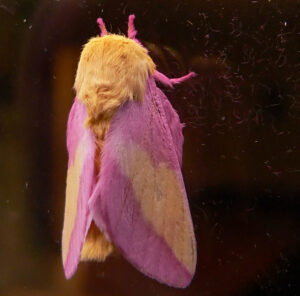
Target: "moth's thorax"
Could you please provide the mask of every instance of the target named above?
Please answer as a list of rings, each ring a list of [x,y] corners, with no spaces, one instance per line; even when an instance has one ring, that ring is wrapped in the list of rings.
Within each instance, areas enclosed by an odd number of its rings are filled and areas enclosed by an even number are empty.
[[[148,77],[154,73],[155,65],[147,53],[147,50],[131,39],[118,35],[110,34],[102,37],[97,37],[93,38],[85,45],[81,55],[75,81],[75,87],[78,99],[84,102],[87,106],[89,121],[95,122],[99,119],[110,119],[118,107],[126,100],[135,100],[142,101],[144,96],[147,81]]]

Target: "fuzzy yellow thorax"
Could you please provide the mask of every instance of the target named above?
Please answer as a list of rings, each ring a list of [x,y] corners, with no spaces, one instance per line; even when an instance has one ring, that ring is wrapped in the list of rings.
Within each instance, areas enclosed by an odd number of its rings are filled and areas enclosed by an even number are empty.
[[[110,34],[102,37],[97,37],[93,38],[85,45],[80,58],[74,86],[79,100],[83,101],[86,105],[88,110],[88,122],[99,121],[96,119],[110,119],[118,107],[126,100],[133,100],[142,101],[144,96],[147,78],[154,73],[155,65],[147,53],[146,49],[141,46],[131,39],[118,35]]]

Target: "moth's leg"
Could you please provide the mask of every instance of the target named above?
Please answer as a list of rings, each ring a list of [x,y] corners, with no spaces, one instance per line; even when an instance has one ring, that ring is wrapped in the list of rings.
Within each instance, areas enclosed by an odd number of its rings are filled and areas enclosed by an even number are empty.
[[[169,78],[160,72],[156,70],[155,70],[154,74],[154,78],[163,84],[170,87],[173,87],[174,84],[178,84],[187,80],[191,78],[196,76],[197,75],[193,72],[191,72],[184,76],[177,78]]]

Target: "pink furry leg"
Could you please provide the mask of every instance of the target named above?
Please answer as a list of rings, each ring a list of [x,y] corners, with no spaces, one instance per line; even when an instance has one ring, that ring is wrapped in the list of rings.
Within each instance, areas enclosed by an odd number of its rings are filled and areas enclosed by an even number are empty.
[[[154,74],[154,78],[163,84],[170,87],[173,87],[173,85],[178,84],[187,80],[191,78],[196,76],[196,73],[192,72],[191,72],[184,76],[177,78],[169,78],[160,72],[156,70],[155,70]]]

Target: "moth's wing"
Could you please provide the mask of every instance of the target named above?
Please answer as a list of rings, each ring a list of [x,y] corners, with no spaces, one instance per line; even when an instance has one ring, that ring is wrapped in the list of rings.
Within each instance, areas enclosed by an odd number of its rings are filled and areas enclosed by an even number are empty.
[[[123,254],[134,266],[147,275],[163,283],[176,287],[186,287],[190,282],[195,272],[196,260],[196,247],[193,226],[180,167],[182,146],[182,128],[177,115],[171,106],[166,103],[166,98],[156,86],[154,80],[150,77],[143,103],[127,102],[119,109],[113,118],[105,142],[102,152],[100,177],[89,203],[92,216],[99,228],[106,233]]]
[[[162,91],[158,88],[157,87],[156,92],[156,93],[160,100],[164,113],[166,120],[168,128],[169,127],[172,143],[180,166],[181,168],[182,162],[182,152],[184,138],[183,140],[182,128],[184,127],[184,124],[181,124],[180,121],[179,117],[175,110],[173,108],[171,104]]]
[[[85,127],[84,125],[87,114],[86,107],[82,104],[76,98],[69,115],[67,131],[67,145],[69,156],[66,190],[66,199],[64,221],[62,243],[62,253],[64,269],[66,277],[70,278],[76,270],[78,264],[83,243],[89,226],[91,221],[89,213],[88,200],[91,196],[93,188],[95,184],[94,166],[95,146],[95,141],[91,130]]]

